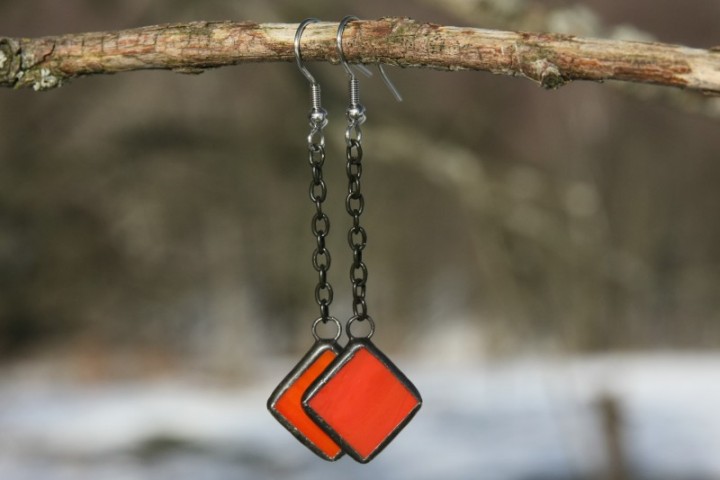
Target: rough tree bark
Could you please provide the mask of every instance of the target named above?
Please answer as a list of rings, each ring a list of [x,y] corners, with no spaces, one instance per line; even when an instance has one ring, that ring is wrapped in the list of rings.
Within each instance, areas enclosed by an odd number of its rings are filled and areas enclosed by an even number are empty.
[[[443,70],[481,70],[501,74],[526,77],[547,88],[557,88],[572,80],[618,80],[684,88],[712,94],[720,94],[720,50],[707,50],[657,43],[594,39],[557,34],[525,33],[444,26],[418,22],[405,18],[385,18],[380,20],[352,22],[345,31],[344,50],[350,62],[385,63],[405,67],[426,67]],[[14,88],[31,87],[37,90],[56,88],[72,77],[147,69],[168,69],[183,73],[201,73],[204,69],[250,62],[293,61],[293,38],[297,24],[260,24],[248,22],[194,22],[186,24],[160,25],[120,31],[76,34],[30,39],[0,38],[0,85]],[[307,60],[337,62],[335,43],[336,23],[323,22],[308,26],[302,40],[303,57]]]

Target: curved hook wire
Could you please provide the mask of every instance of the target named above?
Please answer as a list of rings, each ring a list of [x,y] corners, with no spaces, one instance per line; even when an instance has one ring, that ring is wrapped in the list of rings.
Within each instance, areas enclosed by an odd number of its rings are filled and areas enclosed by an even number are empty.
[[[305,29],[309,24],[319,22],[318,18],[307,18],[300,23],[296,32],[294,39],[294,52],[297,65],[300,71],[311,84],[311,91],[312,109],[309,117],[310,123],[317,131],[322,130],[327,124],[327,112],[322,108],[321,101],[321,89],[319,84],[314,77],[305,66],[302,60],[300,48],[301,38]],[[310,142],[313,135],[312,132],[308,141]]]
[[[352,15],[348,15],[341,20],[338,27],[336,38],[336,45],[340,61],[346,71],[351,78],[355,78],[355,75],[344,54],[342,46],[342,39],[346,25],[351,21],[359,20],[359,18]],[[357,64],[355,67],[368,77],[372,77],[372,72],[362,64]]]
[[[396,100],[396,101],[401,102],[404,100],[395,85],[392,83],[384,69],[382,64],[378,64],[378,68],[383,79],[386,85]]]
[[[340,21],[336,37],[336,44],[339,57],[342,65],[351,79],[355,79],[355,75],[346,59],[342,46],[342,39],[345,28],[350,21],[360,20],[359,18],[352,15],[346,16]],[[397,101],[402,101],[402,97],[398,90],[389,78],[384,69],[382,64],[378,64],[379,71],[384,82]],[[362,64],[357,64],[356,67],[368,77],[373,74]]]
[[[306,27],[310,24],[319,22],[319,19],[315,18],[307,18],[300,23],[296,32],[294,39],[294,52],[297,65],[300,71],[313,86],[318,84],[314,77],[305,66],[302,60],[300,48],[301,38]]]

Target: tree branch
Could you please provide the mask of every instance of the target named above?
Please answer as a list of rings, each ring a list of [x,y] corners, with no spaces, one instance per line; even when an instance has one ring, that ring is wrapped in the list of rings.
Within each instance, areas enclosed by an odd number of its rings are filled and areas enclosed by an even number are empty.
[[[349,61],[371,64],[384,63],[405,67],[425,67],[442,70],[478,70],[528,78],[547,88],[557,88],[572,80],[615,80],[678,87],[720,95],[720,52],[666,44],[582,38],[569,35],[526,33],[443,26],[419,23],[406,18],[385,18],[380,20],[353,22],[346,28],[343,47]],[[259,24],[247,22],[192,22],[194,23],[153,26],[115,32],[83,33],[33,39],[0,38],[0,85],[18,88],[29,87],[39,90],[54,88],[73,77],[147,69],[168,69],[183,73],[201,73],[204,69],[250,62],[292,61],[295,24]],[[303,37],[302,51],[304,60],[338,62],[335,46],[336,23],[321,22],[309,26]]]
[[[560,4],[556,2],[542,3],[530,0],[515,0],[511,2],[504,0],[445,0],[441,2],[434,0],[422,0],[428,5],[464,22],[471,23],[481,23],[494,29],[551,32],[587,37],[650,42],[656,41],[653,35],[630,24],[610,25],[603,22],[602,18],[584,3]],[[695,113],[709,118],[720,119],[720,96],[710,97],[698,95],[692,91],[659,87],[650,87],[640,84],[625,82],[610,82],[608,86],[629,96],[645,101],[652,101],[688,113]]]

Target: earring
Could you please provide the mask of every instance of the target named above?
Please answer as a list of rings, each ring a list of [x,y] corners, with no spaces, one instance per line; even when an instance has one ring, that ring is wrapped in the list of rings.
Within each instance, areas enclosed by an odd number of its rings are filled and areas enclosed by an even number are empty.
[[[319,280],[315,290],[315,299],[320,308],[320,316],[312,323],[312,333],[315,339],[315,343],[300,361],[283,380],[274,391],[267,402],[268,409],[277,420],[305,445],[323,459],[331,461],[337,460],[343,453],[340,446],[335,442],[309,418],[301,404],[301,399],[307,388],[342,351],[337,342],[341,334],[342,327],[339,321],[328,312],[333,299],[333,291],[328,279],[331,257],[325,241],[330,229],[330,222],[322,207],[327,195],[327,189],[323,176],[323,166],[325,159],[325,142],[323,130],[327,124],[327,113],[321,106],[321,87],[303,64],[300,51],[300,43],[303,32],[308,25],[320,21],[314,18],[309,18],[300,23],[294,38],[294,52],[298,68],[311,84],[312,102],[312,109],[309,114],[310,132],[307,137],[308,157],[312,173],[309,193],[316,210],[311,223],[311,230],[317,241],[317,246],[312,255],[312,265],[318,273]],[[317,330],[320,324],[334,323],[337,329],[334,338],[321,338]]]
[[[354,459],[362,463],[367,463],[380,453],[409,422],[422,405],[422,399],[416,388],[407,378],[370,340],[375,331],[375,323],[368,313],[365,296],[369,271],[363,260],[363,251],[367,243],[367,234],[360,222],[365,203],[361,190],[362,162],[363,155],[361,126],[365,120],[365,110],[359,99],[359,83],[353,71],[347,62],[342,49],[342,37],[346,24],[358,17],[346,16],[340,23],[336,38],[339,58],[349,77],[350,103],[346,112],[348,123],[345,134],[348,184],[346,208],[353,222],[348,232],[348,240],[354,258],[350,271],[353,314],[346,324],[346,333],[350,341],[342,352],[313,383],[303,396],[302,403],[309,416]],[[365,336],[355,335],[351,327],[356,323],[368,323],[369,331]],[[384,79],[390,82],[381,68]]]

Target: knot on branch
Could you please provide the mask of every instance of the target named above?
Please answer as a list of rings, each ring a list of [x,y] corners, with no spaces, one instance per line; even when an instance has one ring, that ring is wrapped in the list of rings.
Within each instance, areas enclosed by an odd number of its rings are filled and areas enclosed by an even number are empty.
[[[570,81],[562,75],[558,67],[551,62],[545,59],[539,59],[534,62],[533,66],[535,70],[533,79],[539,81],[541,86],[546,89],[557,89]]]
[[[51,41],[41,41],[34,45],[34,48],[23,48],[21,41],[9,38],[0,38],[0,86],[19,88],[30,86],[36,91],[51,89],[62,85],[63,76],[55,73],[49,66],[42,63],[53,53],[55,43]]]
[[[20,48],[17,42],[12,39],[6,38],[0,38],[0,86],[7,86],[12,87],[16,84],[21,65],[20,52]]]

